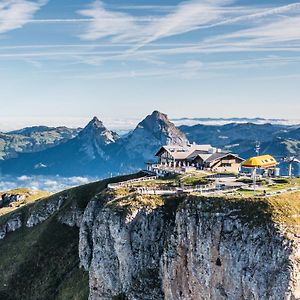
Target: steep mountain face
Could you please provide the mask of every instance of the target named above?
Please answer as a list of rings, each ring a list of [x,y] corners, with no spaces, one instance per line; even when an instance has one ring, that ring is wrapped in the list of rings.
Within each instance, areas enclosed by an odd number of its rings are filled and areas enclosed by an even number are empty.
[[[300,257],[299,220],[300,210],[299,193],[286,194],[268,199],[238,199],[206,198],[186,195],[175,197],[167,197],[140,195],[133,193],[123,196],[106,188],[108,183],[140,177],[140,173],[129,177],[115,178],[90,184],[62,192],[0,217],[0,230],[1,234],[0,247],[0,298],[7,299],[90,299],[88,300],[109,299],[190,300],[199,299],[226,300],[262,299],[283,300],[300,299]]]
[[[118,144],[119,149],[117,151],[120,159],[120,163],[126,164],[125,168],[131,169],[129,168],[143,167],[146,161],[153,160],[156,152],[162,145],[170,144],[185,145],[189,142],[186,137],[168,118],[167,115],[154,110],[154,112],[150,115],[149,115],[142,121],[136,127],[129,135]]]
[[[64,176],[85,175],[100,175],[108,174],[110,169],[109,156],[106,151],[108,146],[119,138],[117,134],[105,128],[102,122],[100,122],[95,116],[88,124],[76,137],[55,147],[36,153],[20,154],[18,158],[5,161],[1,165],[3,173],[18,174],[59,174]]]
[[[144,159],[148,159],[153,157],[153,153],[162,145],[170,144],[185,145],[189,142],[188,141],[184,133],[181,132],[168,118],[166,114],[161,113],[155,110],[152,114],[147,116],[144,120],[140,122],[134,130],[127,138],[124,142],[124,147],[129,157],[136,157],[137,154],[142,154]]]
[[[124,208],[122,203],[125,199],[104,204],[96,200],[90,202],[85,210],[80,230],[80,244],[79,244],[81,263],[89,272],[90,292],[89,300],[106,299],[122,295],[130,299],[209,299],[215,300],[228,299],[236,300],[245,299],[297,299],[300,295],[300,282],[298,274],[300,267],[298,260],[300,247],[300,240],[296,233],[287,234],[284,228],[277,225],[270,219],[268,204],[260,201],[254,202],[240,200],[234,203],[227,200],[190,198],[176,199],[169,199],[163,204],[156,198],[151,199],[157,203],[156,208],[150,200],[137,197],[131,200],[140,204]]]
[[[106,128],[100,120],[96,117],[94,117],[83,130],[79,133],[77,138],[72,142],[76,142],[79,146],[78,150],[86,160],[93,160],[100,156],[103,159],[109,159],[105,152],[105,147],[110,144],[115,142],[120,138],[116,133],[111,131]]]
[[[6,133],[0,133],[0,159],[6,159],[10,158],[15,157],[20,153],[36,152],[44,150],[48,148],[56,146],[62,142],[64,142],[73,138],[77,135],[80,129],[73,129],[65,127],[60,127],[54,128],[43,126],[37,126],[35,127],[30,127]]]

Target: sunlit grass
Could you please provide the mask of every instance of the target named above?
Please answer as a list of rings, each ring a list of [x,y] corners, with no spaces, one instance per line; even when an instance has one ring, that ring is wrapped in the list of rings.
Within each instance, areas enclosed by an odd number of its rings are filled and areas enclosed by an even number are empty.
[[[46,191],[35,190],[24,188],[18,188],[20,189],[16,189],[8,191],[4,193],[0,193],[0,197],[5,194],[16,195],[25,195],[26,198],[23,200],[10,203],[10,204],[11,205],[0,208],[0,216],[11,212],[18,208],[22,207],[23,206],[34,202],[49,196],[51,195],[51,193]]]

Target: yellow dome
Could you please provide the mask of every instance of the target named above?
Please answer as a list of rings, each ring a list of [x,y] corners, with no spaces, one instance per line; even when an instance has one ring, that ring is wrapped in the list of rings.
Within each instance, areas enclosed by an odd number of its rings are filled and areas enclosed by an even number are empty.
[[[247,160],[243,162],[242,166],[246,168],[268,168],[273,167],[277,165],[277,160],[276,162],[275,158],[270,155],[264,155],[260,156],[252,157]]]

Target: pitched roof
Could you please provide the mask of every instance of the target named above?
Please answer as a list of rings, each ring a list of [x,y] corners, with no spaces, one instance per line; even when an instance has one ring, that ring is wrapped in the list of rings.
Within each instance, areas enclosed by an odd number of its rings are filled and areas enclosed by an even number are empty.
[[[217,151],[217,149],[212,147],[211,145],[199,145],[194,144],[190,145],[183,146],[175,145],[168,145],[161,147],[159,151],[157,152],[155,156],[159,156],[161,152],[163,150],[168,152],[174,159],[179,160],[186,160],[193,161],[196,157],[200,157],[203,161],[208,162],[212,162],[218,159],[225,157],[229,155],[236,157],[242,161],[243,161],[243,159],[234,154],[227,152],[218,152],[212,153],[212,151]]]
[[[168,145],[161,147],[157,153],[154,155],[158,157],[162,150],[168,151],[167,152],[175,159],[187,159],[190,155],[196,151],[202,152],[204,153],[208,153],[209,150],[213,148],[211,145],[199,145],[193,144],[184,146],[174,145]]]
[[[210,156],[206,161],[207,162],[212,162],[219,159],[223,158],[227,156],[232,156],[237,158],[242,161],[243,161],[245,160],[241,158],[237,155],[232,153],[226,152],[218,152],[220,153],[215,153]]]

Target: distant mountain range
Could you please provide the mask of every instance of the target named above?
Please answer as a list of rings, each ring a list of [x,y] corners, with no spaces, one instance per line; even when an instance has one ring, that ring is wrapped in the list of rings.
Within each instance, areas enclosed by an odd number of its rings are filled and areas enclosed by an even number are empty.
[[[257,124],[251,123],[233,123],[222,125],[207,125],[199,124],[192,126],[181,126],[177,127],[170,121],[166,115],[158,111],[154,111],[138,124],[135,129],[126,135],[122,136],[106,128],[102,122],[95,117],[90,121],[84,129],[71,129],[63,127],[55,128],[50,128],[42,126],[27,128],[0,135],[1,147],[3,161],[0,165],[3,174],[32,175],[51,175],[74,176],[80,175],[99,176],[108,176],[112,174],[127,173],[144,167],[146,161],[153,160],[155,152],[164,144],[183,144],[195,142],[201,144],[211,144],[216,147],[228,149],[244,157],[255,155],[254,147],[257,140],[261,143],[261,153],[270,153],[280,160],[287,155],[300,155],[300,125]]]
[[[293,119],[282,119],[276,118],[271,119],[261,118],[244,118],[246,117],[240,118],[190,118],[185,117],[181,118],[176,118],[172,119],[172,122],[174,122],[176,126],[186,125],[190,126],[199,124],[208,125],[223,125],[233,123],[244,123],[263,124],[284,125],[295,125],[300,124],[300,119],[297,120]]]
[[[286,169],[286,165],[282,162],[284,157],[291,156],[300,157],[300,125],[284,125],[264,124],[242,123],[231,123],[224,125],[202,125],[200,124],[192,126],[180,126],[179,129],[185,133],[190,142],[203,143],[209,143],[217,147],[222,148],[237,153],[242,157],[246,158],[256,155],[255,148],[256,143],[260,142],[260,154],[270,154],[274,156],[284,169]],[[295,173],[300,174],[299,166]]]
[[[36,152],[44,150],[48,148],[53,147],[63,142],[73,138],[80,132],[81,128],[75,129],[64,127],[59,127],[55,128],[43,126],[36,126],[34,127],[29,127],[19,130],[3,133],[0,132],[0,160],[15,157],[20,153]]]

